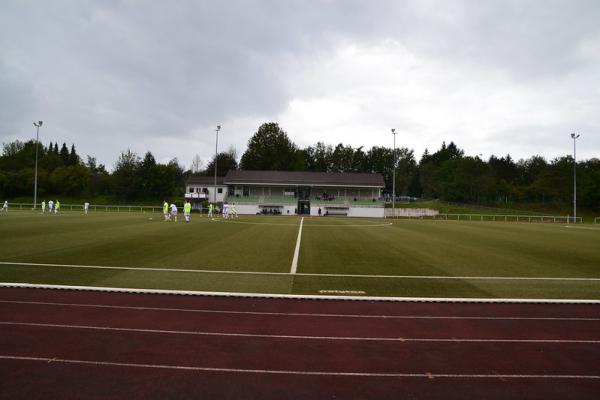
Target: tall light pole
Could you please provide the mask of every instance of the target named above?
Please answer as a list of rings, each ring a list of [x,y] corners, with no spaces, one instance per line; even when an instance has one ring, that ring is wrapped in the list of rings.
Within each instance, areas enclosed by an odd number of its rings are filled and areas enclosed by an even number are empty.
[[[393,141],[393,184],[392,197],[392,201],[393,217],[395,217],[395,181],[396,167],[395,138],[397,133],[396,132],[394,128],[392,128],[391,131],[393,135],[394,140]]]
[[[572,132],[571,137],[573,140],[573,144],[574,148],[573,152],[574,166],[574,173],[573,192],[573,218],[574,216],[573,222],[576,223],[576,141],[580,136],[580,134],[573,133]]]
[[[36,123],[35,121],[33,124],[36,128],[36,146],[35,167],[34,189],[34,202],[33,207],[34,211],[36,209],[37,201],[37,187],[38,165],[38,155],[39,133],[39,129],[42,125],[44,121],[39,121]]]
[[[213,198],[216,207],[216,202],[217,182],[217,172],[218,146],[218,135],[221,128],[221,126],[217,124],[216,133],[215,154],[214,178],[214,194]]]

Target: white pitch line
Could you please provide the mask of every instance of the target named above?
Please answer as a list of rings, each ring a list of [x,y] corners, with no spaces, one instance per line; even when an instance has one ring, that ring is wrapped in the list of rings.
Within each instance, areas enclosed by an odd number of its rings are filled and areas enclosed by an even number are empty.
[[[0,359],[20,361],[38,361],[50,364],[55,363],[87,365],[102,366],[132,367],[137,368],[178,370],[193,371],[216,372],[242,373],[284,375],[338,376],[384,377],[399,378],[425,378],[429,379],[436,378],[489,379],[572,379],[579,380],[600,379],[600,375],[565,375],[539,374],[460,374],[438,373],[392,373],[358,372],[314,371],[284,370],[248,369],[232,368],[221,368],[175,365],[128,363],[70,359],[39,357],[33,357],[10,355],[0,355]]]
[[[348,341],[404,342],[421,342],[444,343],[527,343],[540,344],[544,343],[553,344],[600,344],[600,340],[553,339],[513,339],[443,338],[375,337],[312,336],[301,335],[261,334],[196,331],[168,330],[136,328],[125,328],[101,326],[80,325],[37,323],[18,322],[8,321],[0,321],[0,325],[11,326],[20,326],[50,328],[73,329],[105,331],[162,334],[204,336],[238,337],[247,338],[280,339],[305,340]]]
[[[291,266],[290,274],[296,274],[298,262],[299,253],[301,240],[302,229],[303,225],[304,217],[302,217],[301,220],[298,232],[297,239]]]
[[[117,270],[171,272],[201,273],[224,274],[259,275],[288,275],[293,274],[303,276],[326,277],[374,278],[397,279],[438,279],[442,280],[446,279],[455,280],[528,280],[567,281],[600,281],[600,278],[570,277],[523,277],[501,276],[450,276],[428,275],[375,275],[353,274],[327,274],[284,272],[263,272],[223,270],[213,270],[170,268],[140,267],[127,267],[88,265],[66,264],[40,263],[12,262],[0,261],[0,265],[31,266],[41,266],[67,268],[94,269],[113,269]],[[302,224],[301,224],[294,254],[294,258],[297,260],[297,251],[299,252],[299,241],[301,234]]]
[[[600,229],[600,228],[588,227],[576,226],[572,226],[568,225],[563,227],[566,227],[564,228],[575,229],[593,230],[599,231]]]
[[[354,314],[314,313],[293,313],[249,311],[221,310],[197,309],[133,306],[127,306],[96,304],[69,303],[30,301],[0,300],[0,303],[36,305],[97,308],[148,311],[181,312],[217,314],[272,316],[299,317],[335,318],[376,319],[398,319],[451,320],[503,320],[532,321],[600,321],[600,318],[584,317],[533,317],[499,316],[495,317],[485,316],[441,316],[419,315],[388,315]]]
[[[600,304],[600,300],[595,299],[539,298],[499,298],[445,297],[405,297],[383,296],[367,296],[290,294],[245,292],[204,291],[190,290],[183,290],[140,288],[114,287],[46,284],[38,283],[0,282],[0,288],[18,288],[59,290],[133,294],[143,294],[193,296],[207,296],[241,298],[300,300],[360,301],[404,302],[447,303],[506,304],[583,304],[590,305]]]
[[[103,269],[126,270],[132,270],[166,272],[178,272],[201,273],[239,274],[262,275],[289,275],[289,273],[265,272],[250,272],[226,270],[207,270],[195,269],[173,268],[138,267],[101,266],[95,265],[60,264],[46,263],[34,263],[12,262],[6,262],[0,261],[1,265],[33,266],[40,266],[83,269]]]

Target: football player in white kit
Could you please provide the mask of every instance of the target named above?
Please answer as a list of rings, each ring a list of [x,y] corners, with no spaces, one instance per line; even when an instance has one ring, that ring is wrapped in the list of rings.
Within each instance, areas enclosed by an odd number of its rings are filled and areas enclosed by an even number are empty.
[[[175,204],[171,204],[170,207],[171,211],[171,215],[173,218],[175,223],[176,221],[177,223],[177,211],[178,213],[177,206]]]
[[[48,205],[49,213],[52,214],[53,210],[54,203],[53,200],[50,200],[48,203]]]
[[[222,214],[222,216],[224,219],[228,219],[229,215],[229,204],[226,202],[224,202],[223,207]]]
[[[84,211],[84,214],[87,215],[88,213],[89,206],[89,202],[85,202],[83,207]]]

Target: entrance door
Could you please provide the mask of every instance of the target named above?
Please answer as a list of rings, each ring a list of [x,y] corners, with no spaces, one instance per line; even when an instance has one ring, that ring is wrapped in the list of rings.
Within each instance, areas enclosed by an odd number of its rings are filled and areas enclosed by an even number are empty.
[[[299,200],[298,203],[298,215],[309,215],[310,213],[310,201],[308,200]]]

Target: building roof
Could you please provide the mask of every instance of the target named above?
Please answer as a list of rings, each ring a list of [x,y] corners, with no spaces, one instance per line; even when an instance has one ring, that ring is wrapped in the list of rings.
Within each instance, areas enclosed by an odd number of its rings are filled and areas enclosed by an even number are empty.
[[[258,171],[230,170],[225,177],[224,182],[227,184],[254,184],[277,185],[291,185],[324,186],[369,187],[383,188],[385,186],[383,176],[377,173],[337,173],[317,172],[295,171]]]
[[[187,182],[186,180],[186,185],[203,185],[208,186],[213,185],[214,187],[214,176],[198,176],[194,177],[195,176],[188,178]],[[217,177],[217,185],[224,186],[224,177]]]

